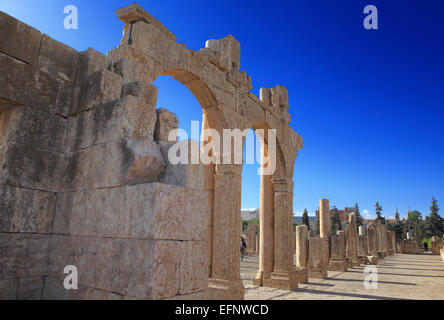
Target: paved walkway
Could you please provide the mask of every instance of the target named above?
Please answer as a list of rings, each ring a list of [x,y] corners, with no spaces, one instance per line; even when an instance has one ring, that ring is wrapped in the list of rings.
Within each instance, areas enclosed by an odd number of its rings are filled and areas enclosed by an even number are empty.
[[[241,275],[246,289],[245,294],[245,300],[267,300],[271,299],[294,300],[315,300],[332,299],[337,300],[374,299],[378,300],[407,299],[444,299],[444,263],[440,256],[424,255],[412,255],[396,254],[379,261],[377,266],[378,276],[378,289],[365,289],[363,280],[369,275],[364,273],[364,266],[351,269],[347,272],[328,272],[328,279],[309,279],[309,284],[300,284],[298,290],[290,291],[260,287],[254,287],[252,281],[258,270],[259,262],[259,257],[246,257],[241,264]]]

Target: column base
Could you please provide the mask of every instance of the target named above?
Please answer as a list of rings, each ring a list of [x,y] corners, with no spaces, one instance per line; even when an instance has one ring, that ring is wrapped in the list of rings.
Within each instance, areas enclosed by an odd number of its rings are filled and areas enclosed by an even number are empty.
[[[309,264],[308,273],[309,278],[326,279],[328,278],[328,266],[327,266],[322,263],[317,266],[310,266]]]
[[[292,291],[298,288],[298,279],[296,278],[296,274],[295,272],[291,273],[285,272],[275,272],[271,273],[271,277],[268,279],[263,278],[263,286],[273,288],[288,290]]]
[[[348,263],[346,259],[330,259],[330,262],[328,267],[328,271],[337,271],[346,272],[348,269]]]
[[[358,259],[352,260],[353,267],[360,267],[360,262],[359,257]]]
[[[208,285],[208,300],[244,300],[245,290],[243,285],[242,280],[226,280],[210,278]]]
[[[378,252],[379,257],[380,259],[384,259],[386,256],[386,252]]]
[[[308,268],[306,267],[296,267],[295,269],[296,277],[299,285],[300,284],[304,284],[308,283]]]

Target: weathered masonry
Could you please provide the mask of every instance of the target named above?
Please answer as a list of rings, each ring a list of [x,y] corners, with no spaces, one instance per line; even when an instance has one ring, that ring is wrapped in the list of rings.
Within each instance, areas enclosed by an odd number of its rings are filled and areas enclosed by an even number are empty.
[[[125,23],[121,44],[105,56],[91,49],[80,53],[0,11],[0,299],[103,299],[244,298],[244,289],[240,276],[240,210],[242,165],[171,165],[166,156],[171,145],[165,135],[177,126],[177,118],[165,109],[156,110],[157,90],[152,84],[160,75],[169,75],[183,84],[193,93],[202,106],[203,129],[275,129],[277,138],[276,173],[261,176],[260,270],[255,281],[259,285],[290,289],[298,287],[293,262],[293,194],[293,167],[303,139],[290,128],[288,93],[284,86],[260,89],[260,99],[251,93],[251,80],[241,68],[239,42],[232,36],[207,41],[206,47],[196,52],[177,42],[175,35],[137,4],[116,11],[118,18]],[[79,290],[64,290],[64,268],[68,265],[77,266],[79,273]],[[266,155],[268,150],[266,139],[262,144]]]

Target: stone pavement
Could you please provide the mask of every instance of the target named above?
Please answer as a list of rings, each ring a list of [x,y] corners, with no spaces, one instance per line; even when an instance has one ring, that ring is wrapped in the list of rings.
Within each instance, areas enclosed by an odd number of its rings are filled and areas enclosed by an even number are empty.
[[[363,273],[364,266],[351,269],[347,272],[328,272],[328,279],[310,279],[308,284],[300,284],[298,290],[290,291],[253,286],[252,280],[257,273],[259,261],[258,257],[246,257],[241,264],[241,276],[246,289],[245,294],[245,300],[268,300],[272,299],[287,300],[349,300],[362,299],[381,300],[404,299],[435,299],[440,300],[444,299],[444,263],[439,256],[397,254],[392,256],[388,256],[377,264],[378,276],[378,288],[367,290],[364,286],[364,279],[369,275]]]

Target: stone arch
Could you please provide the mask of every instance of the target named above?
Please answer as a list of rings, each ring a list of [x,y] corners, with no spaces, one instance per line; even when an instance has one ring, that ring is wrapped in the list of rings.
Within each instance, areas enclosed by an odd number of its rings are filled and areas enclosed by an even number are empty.
[[[263,183],[269,186],[264,202],[272,204],[273,218],[271,234],[274,243],[271,252],[272,265],[269,276],[261,278],[260,284],[273,287],[295,289],[292,254],[288,248],[293,246],[292,223],[292,171],[297,152],[302,146],[302,139],[289,127],[288,100],[288,92],[282,85],[271,88],[262,88],[260,100],[251,93],[251,79],[244,71],[240,71],[240,43],[230,35],[221,39],[207,41],[206,47],[196,52],[177,42],[176,37],[157,20],[136,4],[116,11],[118,16],[125,24],[121,45],[108,54],[108,59],[120,65],[119,69],[125,83],[141,81],[149,85],[160,75],[169,75],[186,86],[194,95],[201,105],[203,113],[202,129],[215,129],[222,135],[222,129],[276,129],[277,170],[272,176],[264,177]],[[241,179],[242,165],[230,164],[217,164],[207,166],[208,179],[206,186],[212,195],[210,225],[208,233],[210,258],[208,274],[209,278],[208,298],[243,298],[244,289],[240,277],[240,265],[239,256]],[[275,230],[285,230],[285,232],[275,232]]]

